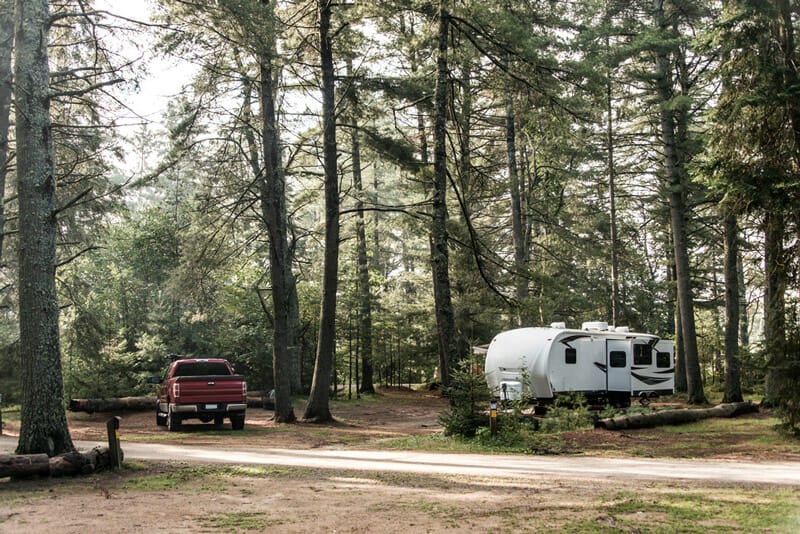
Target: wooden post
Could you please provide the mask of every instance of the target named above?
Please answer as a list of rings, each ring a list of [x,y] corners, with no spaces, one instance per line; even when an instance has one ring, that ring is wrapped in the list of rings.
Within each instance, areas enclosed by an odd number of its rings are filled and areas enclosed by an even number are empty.
[[[490,403],[490,433],[492,437],[496,436],[497,430],[497,403],[496,399],[492,399]]]
[[[122,462],[122,456],[120,444],[119,429],[121,417],[117,416],[114,416],[107,421],[108,442],[110,458],[110,467],[113,469],[117,469],[121,468]]]
[[[3,429],[2,412],[2,394],[0,394],[0,437],[3,433]]]

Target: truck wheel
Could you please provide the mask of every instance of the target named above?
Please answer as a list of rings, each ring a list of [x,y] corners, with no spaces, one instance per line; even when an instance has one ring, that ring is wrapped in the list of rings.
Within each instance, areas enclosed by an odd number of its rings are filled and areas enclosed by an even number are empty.
[[[167,422],[166,417],[161,411],[160,403],[157,403],[156,408],[156,422],[157,426],[166,426]]]
[[[245,418],[244,414],[239,416],[231,416],[231,424],[233,430],[244,430]]]
[[[168,411],[166,424],[167,428],[170,432],[179,430],[181,423],[180,416],[175,415],[171,407]]]

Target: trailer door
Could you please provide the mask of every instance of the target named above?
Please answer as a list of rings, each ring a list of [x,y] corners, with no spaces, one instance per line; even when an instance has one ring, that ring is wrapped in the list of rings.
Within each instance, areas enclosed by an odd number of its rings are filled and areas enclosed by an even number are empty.
[[[612,392],[626,392],[630,395],[631,387],[631,364],[632,360],[631,349],[631,342],[624,340],[607,340],[607,391]]]

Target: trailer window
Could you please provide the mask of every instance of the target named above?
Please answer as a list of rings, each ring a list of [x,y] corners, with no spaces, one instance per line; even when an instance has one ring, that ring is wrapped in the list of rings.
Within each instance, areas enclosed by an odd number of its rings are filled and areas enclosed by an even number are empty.
[[[577,349],[570,347],[565,349],[565,364],[577,364]]]
[[[622,351],[611,351],[609,354],[609,363],[610,367],[617,368],[622,368],[626,367],[627,363],[626,352]]]
[[[656,363],[658,368],[667,368],[671,367],[671,356],[669,352],[657,352],[656,359]]]
[[[647,366],[652,365],[652,350],[649,345],[641,344],[635,344],[633,348],[634,348],[634,365],[642,365]]]

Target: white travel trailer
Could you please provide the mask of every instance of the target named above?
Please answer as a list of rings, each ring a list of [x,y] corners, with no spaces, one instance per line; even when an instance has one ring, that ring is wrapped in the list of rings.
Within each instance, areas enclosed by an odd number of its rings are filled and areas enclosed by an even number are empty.
[[[672,341],[662,340],[656,335],[630,332],[627,328],[610,328],[606,322],[583,323],[582,329],[567,329],[563,323],[554,323],[549,327],[532,327],[515,329],[498,334],[489,345],[485,362],[485,376],[493,395],[502,400],[518,400],[522,398],[535,398],[538,403],[551,403],[559,394],[582,393],[590,403],[609,403],[617,405],[629,405],[631,396],[646,398],[674,393],[674,353]]]

